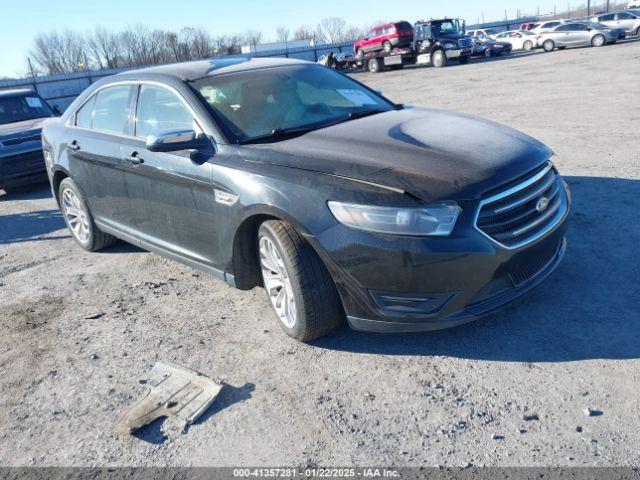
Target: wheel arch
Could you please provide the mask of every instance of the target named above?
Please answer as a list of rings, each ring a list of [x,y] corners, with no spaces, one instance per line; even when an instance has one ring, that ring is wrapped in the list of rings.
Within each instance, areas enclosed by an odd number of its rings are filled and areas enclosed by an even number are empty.
[[[233,242],[231,265],[234,277],[235,287],[242,290],[248,290],[261,285],[262,281],[257,251],[258,247],[258,229],[263,222],[270,220],[280,220],[289,223],[305,237],[310,237],[310,233],[298,220],[284,210],[268,205],[254,205],[248,210],[235,231]],[[312,249],[316,247],[312,244]]]
[[[51,184],[53,193],[56,200],[59,205],[59,187],[61,182],[66,178],[71,177],[68,171],[62,167],[58,166],[54,171],[51,180]]]

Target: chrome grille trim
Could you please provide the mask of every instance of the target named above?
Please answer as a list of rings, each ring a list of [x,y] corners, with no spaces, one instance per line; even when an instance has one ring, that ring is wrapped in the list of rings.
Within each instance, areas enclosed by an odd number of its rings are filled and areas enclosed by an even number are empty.
[[[480,201],[475,215],[474,226],[478,231],[502,247],[508,249],[517,249],[535,241],[554,229],[568,211],[568,198],[562,180],[553,167],[552,163],[548,162],[543,168],[521,182],[505,190]],[[532,203],[544,197],[549,202],[546,210],[538,211]]]

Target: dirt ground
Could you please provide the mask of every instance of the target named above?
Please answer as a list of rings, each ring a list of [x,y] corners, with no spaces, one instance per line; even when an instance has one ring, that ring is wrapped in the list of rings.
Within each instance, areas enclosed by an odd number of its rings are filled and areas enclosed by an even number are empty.
[[[87,254],[73,243],[46,185],[0,199],[0,465],[110,465],[291,465],[500,466],[609,465],[640,467],[640,336],[639,287],[640,203],[640,100],[637,93],[640,74],[640,40],[613,46],[531,54],[440,69],[416,68],[380,74],[360,74],[356,77],[401,103],[449,108],[475,114],[515,127],[544,141],[557,152],[556,163],[572,189],[574,202],[566,257],[557,271],[530,296],[479,322],[444,332],[392,335],[357,333],[346,328],[310,345],[297,344],[280,331],[263,290],[238,291],[193,269],[123,244],[98,254]],[[156,422],[133,436],[119,436],[114,429],[119,417],[146,389],[140,382],[159,359],[196,369],[227,384],[210,410],[185,433],[170,420]],[[600,415],[586,416],[585,408],[596,409]]]

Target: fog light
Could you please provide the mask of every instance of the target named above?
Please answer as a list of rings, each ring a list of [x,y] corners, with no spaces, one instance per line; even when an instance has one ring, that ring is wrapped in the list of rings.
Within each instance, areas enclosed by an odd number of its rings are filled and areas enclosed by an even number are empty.
[[[434,314],[440,311],[456,294],[450,293],[414,293],[408,294],[392,292],[384,292],[372,291],[371,293],[376,303],[381,309],[396,313],[411,314]]]

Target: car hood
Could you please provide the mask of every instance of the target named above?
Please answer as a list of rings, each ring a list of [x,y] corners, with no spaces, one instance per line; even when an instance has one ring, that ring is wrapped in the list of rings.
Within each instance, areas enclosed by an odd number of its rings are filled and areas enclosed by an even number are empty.
[[[552,155],[552,151],[539,141],[508,127],[472,116],[435,109],[405,108],[354,120],[318,130],[290,139],[264,144],[247,145],[242,150],[248,160],[308,170],[370,182],[402,190],[426,201],[476,199],[487,191],[521,176],[544,162]]]
[[[22,134],[32,134],[36,131],[42,128],[43,123],[48,119],[45,118],[40,118],[5,124],[0,124],[0,139],[19,136]]]

